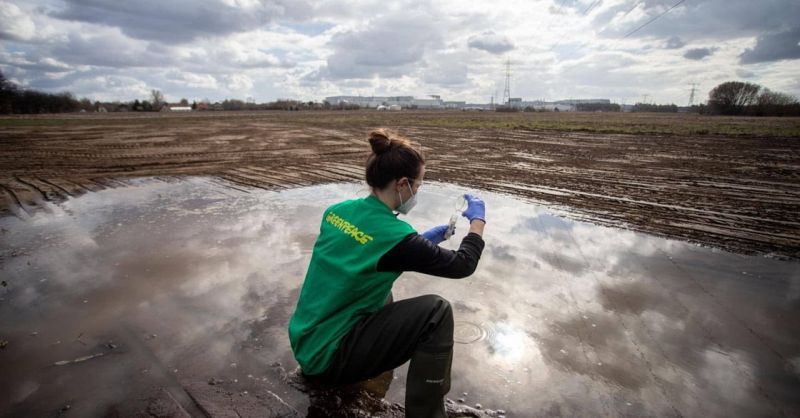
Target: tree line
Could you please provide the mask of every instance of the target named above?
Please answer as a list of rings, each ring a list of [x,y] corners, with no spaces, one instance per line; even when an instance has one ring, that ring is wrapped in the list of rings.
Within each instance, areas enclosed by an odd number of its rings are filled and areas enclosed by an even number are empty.
[[[726,115],[773,116],[800,116],[800,104],[796,97],[783,93],[773,91],[757,84],[747,82],[731,81],[716,86],[709,94],[709,98],[706,108],[707,113],[713,114]]]
[[[0,71],[0,113],[4,114],[15,113],[27,114],[34,113],[53,113],[74,112],[80,110],[80,102],[76,100],[72,94],[67,92],[55,94],[20,88],[13,83],[7,80]]]
[[[149,99],[126,102],[93,102],[87,98],[77,99],[69,92],[49,93],[19,87],[4,77],[0,70],[0,114],[35,114],[40,113],[136,111],[140,112],[159,111],[166,103],[163,94],[157,90],[152,90]],[[710,92],[707,104],[693,106],[687,109],[690,112],[715,115],[783,116],[800,116],[800,103],[794,96],[774,91],[760,85],[746,82],[728,81],[717,86]],[[281,99],[267,103],[257,103],[233,99],[212,103],[206,100],[189,104],[188,100],[181,98],[180,105],[197,110],[212,111],[263,110],[352,110],[360,107],[350,104],[333,105],[327,102],[308,102],[286,99]],[[637,103],[629,109],[633,112],[679,112],[679,107],[674,104],[665,105]],[[576,106],[577,111],[602,112],[618,112],[623,109],[618,104],[584,103]]]
[[[158,90],[151,90],[149,97],[142,100],[136,99],[129,102],[122,102],[118,101],[108,102],[92,101],[87,98],[77,99],[73,94],[66,92],[56,94],[21,88],[6,78],[0,70],[0,114],[25,114],[83,112],[147,112],[160,111],[167,104],[162,93]],[[261,103],[247,102],[235,99],[227,99],[221,102],[212,103],[207,100],[190,102],[183,97],[176,105],[189,107],[193,110],[216,111],[261,110],[281,110],[292,111],[321,109],[334,110],[350,110],[359,107],[345,104],[339,105],[332,105],[326,102],[320,103],[311,101],[307,102],[287,99],[279,99],[273,102]]]

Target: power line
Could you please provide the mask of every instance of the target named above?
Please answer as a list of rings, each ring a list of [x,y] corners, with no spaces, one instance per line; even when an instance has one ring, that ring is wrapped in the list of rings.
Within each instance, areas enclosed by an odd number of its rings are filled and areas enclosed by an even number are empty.
[[[593,8],[599,3],[600,3],[601,0],[597,0],[593,3],[581,13],[584,15],[585,15]]]
[[[638,27],[624,36],[622,39],[625,39],[637,32],[641,29],[648,25],[657,20],[661,17],[668,13],[675,8],[687,0],[680,0],[668,9],[650,20],[644,24]]]
[[[622,18],[626,17],[629,14],[639,6],[643,1],[637,1],[632,8],[630,8],[627,12],[623,14]]]
[[[635,2],[634,6],[624,13],[621,17],[612,19],[600,30],[596,32],[598,33],[602,33],[610,26],[611,26],[613,20],[619,19],[623,19],[634,10],[641,4],[645,1],[644,0],[640,0],[640,1]]]
[[[559,14],[563,7],[566,2],[566,0],[562,0],[555,14]]]
[[[559,15],[563,7],[566,2],[566,0],[562,0],[554,14]],[[552,19],[550,19],[550,20],[545,31],[545,33],[549,33],[554,21],[557,20],[554,18]]]
[[[597,0],[588,7],[581,13],[582,16],[586,16],[587,12],[589,11],[602,1],[601,0]],[[564,33],[553,46],[552,45],[548,51],[552,51],[557,47],[558,47],[564,38],[567,34],[568,33]],[[564,2],[562,2],[563,6]]]

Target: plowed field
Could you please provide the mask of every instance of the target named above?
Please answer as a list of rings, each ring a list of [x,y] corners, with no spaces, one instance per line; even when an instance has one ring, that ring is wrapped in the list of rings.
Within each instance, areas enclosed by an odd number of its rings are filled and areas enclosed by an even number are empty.
[[[428,158],[426,179],[511,194],[568,210],[575,218],[746,253],[770,254],[779,257],[800,258],[800,118],[717,118],[692,115],[491,113],[477,112],[356,112],[302,112],[74,115],[0,119],[0,188],[3,198],[0,211],[22,217],[65,198],[117,185],[125,177],[211,175],[224,179],[233,187],[275,189],[362,179],[368,129],[384,126],[392,128],[422,144]]]

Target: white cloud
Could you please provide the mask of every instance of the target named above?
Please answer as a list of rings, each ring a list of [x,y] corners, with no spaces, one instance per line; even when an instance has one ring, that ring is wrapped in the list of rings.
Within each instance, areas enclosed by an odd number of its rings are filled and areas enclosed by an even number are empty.
[[[252,79],[246,75],[242,74],[235,74],[228,77],[228,81],[227,85],[229,89],[233,91],[244,92],[249,92],[252,88],[254,84]]]
[[[150,92],[154,87],[145,82],[133,77],[116,75],[109,75],[107,76],[100,76],[80,78],[73,83],[73,87],[82,93],[81,95],[92,97],[95,100],[108,101],[118,100],[121,96],[129,100],[149,98]]]
[[[32,40],[36,34],[36,27],[32,19],[17,6],[9,2],[4,1],[0,3],[0,39],[4,39],[24,41]]]
[[[173,71],[167,76],[172,82],[183,83],[186,87],[202,89],[215,89],[219,87],[217,80],[213,75],[205,74],[198,74],[187,72]]]
[[[78,95],[100,95],[128,101],[141,90],[109,87],[108,81],[126,77],[136,86],[160,88],[169,97],[224,99],[252,97],[259,101],[290,97],[313,101],[334,94],[442,95],[444,99],[486,103],[494,92],[502,92],[505,57],[512,60],[512,96],[528,99],[552,99],[600,97],[631,102],[648,93],[653,101],[683,103],[688,99],[686,84],[696,82],[709,89],[719,82],[740,77],[742,63],[746,63],[750,81],[799,96],[797,43],[787,41],[797,31],[791,18],[800,8],[793,0],[711,0],[684,4],[626,39],[620,38],[675,3],[663,0],[602,0],[586,14],[582,13],[596,0],[476,3],[447,0],[433,4],[409,0],[396,2],[327,0],[317,2],[291,1],[221,0],[191,8],[182,0],[166,5],[150,0],[130,4],[84,0],[46,1],[0,2],[0,64],[5,75],[30,87],[55,91],[69,90]],[[783,59],[766,66],[759,61]]]

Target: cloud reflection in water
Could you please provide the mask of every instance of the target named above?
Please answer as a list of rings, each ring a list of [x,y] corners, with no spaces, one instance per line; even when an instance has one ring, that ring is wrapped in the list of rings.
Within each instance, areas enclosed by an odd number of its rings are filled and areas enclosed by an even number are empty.
[[[735,255],[631,232],[573,221],[511,197],[481,192],[487,203],[486,249],[477,272],[468,279],[450,280],[406,272],[394,286],[395,299],[436,292],[453,302],[458,329],[477,334],[456,344],[451,397],[467,392],[469,401],[509,411],[509,416],[553,415],[724,416],[734,413],[755,416],[798,412],[800,402],[789,394],[798,392],[796,364],[800,355],[800,303],[799,263]],[[285,329],[318,231],[321,212],[330,203],[367,194],[363,185],[338,184],[275,192],[254,190],[249,194],[222,187],[211,179],[195,178],[179,182],[137,181],[133,186],[84,195],[25,221],[3,217],[2,272],[10,284],[1,294],[0,325],[16,343],[4,355],[17,360],[8,380],[27,382],[19,387],[0,382],[10,399],[40,402],[55,391],[37,370],[54,358],[78,357],[78,347],[48,347],[23,339],[35,328],[45,341],[72,340],[79,331],[98,341],[116,336],[122,324],[142,336],[159,335],[146,342],[162,363],[181,371],[182,377],[237,376],[242,379],[276,360],[292,365]],[[408,220],[419,232],[448,221],[463,187],[426,182]],[[386,397],[394,401],[403,401],[404,366]],[[462,217],[455,237],[442,245],[454,249],[469,227]]]

